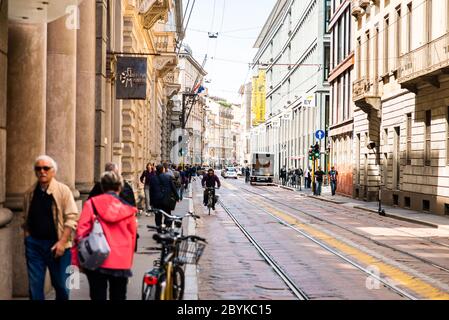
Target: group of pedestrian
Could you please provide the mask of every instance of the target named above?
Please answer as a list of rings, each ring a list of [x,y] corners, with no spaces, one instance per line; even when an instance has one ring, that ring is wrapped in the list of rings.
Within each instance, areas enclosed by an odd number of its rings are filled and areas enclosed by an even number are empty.
[[[282,186],[288,186],[298,188],[298,186],[301,186],[301,177],[304,176],[304,186],[306,190],[312,188],[312,181],[315,185],[314,190],[314,195],[320,196],[322,192],[322,186],[324,179],[325,173],[319,165],[316,171],[314,172],[308,167],[305,173],[301,168],[287,170],[284,165],[280,170],[280,178]],[[331,169],[328,173],[329,181],[331,188],[331,192],[332,196],[335,196],[337,188],[338,172],[333,165]],[[312,171],[314,174],[314,182],[312,176]]]
[[[134,192],[130,184],[122,178],[117,164],[107,163],[99,181],[94,186],[80,214],[69,186],[56,180],[58,165],[53,159],[45,154],[35,159],[34,170],[37,181],[24,195],[24,210],[23,223],[26,261],[29,284],[29,295],[31,300],[45,300],[44,290],[45,276],[48,268],[52,285],[55,290],[57,300],[68,300],[69,296],[68,278],[71,273],[70,265],[77,266],[88,278],[90,297],[93,300],[106,300],[109,290],[109,300],[126,300],[128,279],[132,276],[133,257],[137,246],[137,210]],[[139,180],[144,184],[146,210],[160,209],[170,214],[182,197],[179,186],[175,184],[175,177],[181,178],[181,186],[188,188],[189,174],[186,169],[165,164],[154,165],[149,162]],[[101,265],[93,270],[85,268],[80,260],[80,243],[90,235],[98,221],[109,247],[109,253]],[[162,213],[155,211],[155,222],[159,228],[162,224]],[[164,223],[169,224],[169,220],[165,219]]]
[[[301,182],[302,178],[304,175],[304,171],[300,167],[287,170],[285,166],[283,166],[280,171],[280,175],[281,183],[283,186],[287,186],[295,188],[300,188],[301,190]]]

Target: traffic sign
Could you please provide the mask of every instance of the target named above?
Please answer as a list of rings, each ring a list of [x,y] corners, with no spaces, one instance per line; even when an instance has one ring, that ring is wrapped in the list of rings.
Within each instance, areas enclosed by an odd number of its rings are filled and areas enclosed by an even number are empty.
[[[317,132],[316,130],[315,136],[318,140],[322,140],[325,136],[325,132],[322,130],[318,130]]]

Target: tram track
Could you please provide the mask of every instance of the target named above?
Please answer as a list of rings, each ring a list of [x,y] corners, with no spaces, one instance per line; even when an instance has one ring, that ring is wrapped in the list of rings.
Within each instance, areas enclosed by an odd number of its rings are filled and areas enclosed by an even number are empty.
[[[378,281],[385,287],[402,297],[412,300],[416,300],[419,298],[394,285],[387,279],[373,273],[371,269],[366,268],[335,250],[323,242],[315,238],[303,231],[299,229],[282,219],[274,215],[263,208],[259,204],[259,209],[269,215],[281,224],[286,227],[293,230],[298,234],[319,246],[323,249],[354,267],[366,275]],[[307,300],[308,298],[307,294],[300,288],[288,274],[251,235],[244,226],[240,223],[238,219],[224,203],[220,198],[219,203],[227,214],[241,231],[253,245],[265,260],[275,271],[298,299],[303,300]],[[251,205],[255,205],[252,202]]]
[[[283,206],[307,216],[339,228],[345,231],[370,241],[375,244],[383,247],[400,253],[420,261],[439,270],[449,274],[449,268],[427,259],[416,255],[385,243],[374,239],[368,236],[329,220],[310,213],[304,211],[285,203],[259,194],[255,192],[249,190],[245,188],[240,188],[240,189],[257,196]],[[430,242],[430,243],[441,246],[447,248],[448,246],[444,244],[437,242],[421,237],[416,237],[421,240]],[[266,189],[258,188],[260,190],[267,191]]]

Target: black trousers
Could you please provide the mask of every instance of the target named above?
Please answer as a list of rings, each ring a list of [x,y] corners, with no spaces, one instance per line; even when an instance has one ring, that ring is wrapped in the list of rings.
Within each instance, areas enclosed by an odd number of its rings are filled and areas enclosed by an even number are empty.
[[[107,300],[107,296],[108,286],[109,284],[109,300],[126,300],[128,278],[124,277],[116,277],[109,275],[103,274],[97,271],[86,271],[86,275],[89,283],[90,296],[91,300],[102,301]]]

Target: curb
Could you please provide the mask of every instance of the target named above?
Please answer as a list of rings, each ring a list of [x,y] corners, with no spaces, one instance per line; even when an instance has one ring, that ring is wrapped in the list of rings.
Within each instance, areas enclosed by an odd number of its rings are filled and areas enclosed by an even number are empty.
[[[417,219],[410,218],[402,216],[389,213],[386,212],[385,216],[391,218],[398,220],[409,222],[426,226],[434,228],[439,228],[439,225]],[[379,212],[375,209],[368,208],[361,206],[354,206],[354,208],[363,210],[378,214],[377,213]]]
[[[329,202],[337,204],[344,204],[347,202],[342,201],[329,199],[318,196],[313,195],[309,195],[308,197],[323,201]]]
[[[387,217],[398,220],[409,222],[426,226],[434,228],[439,228],[439,225],[424,221],[417,219],[405,217],[386,212],[385,217]],[[344,204],[347,202],[329,199],[328,199],[312,195],[308,196],[310,197],[319,200],[327,202],[329,202],[337,204]],[[362,210],[377,214],[379,214],[378,213],[377,209],[373,209],[362,206],[357,205],[353,207],[353,208]]]
[[[185,288],[183,300],[198,300],[198,286],[197,269],[196,265],[187,264],[185,268]],[[187,235],[196,235],[196,223],[194,219],[190,217],[188,219],[188,228]],[[192,186],[189,191],[189,212],[194,212],[193,203],[193,195]]]

